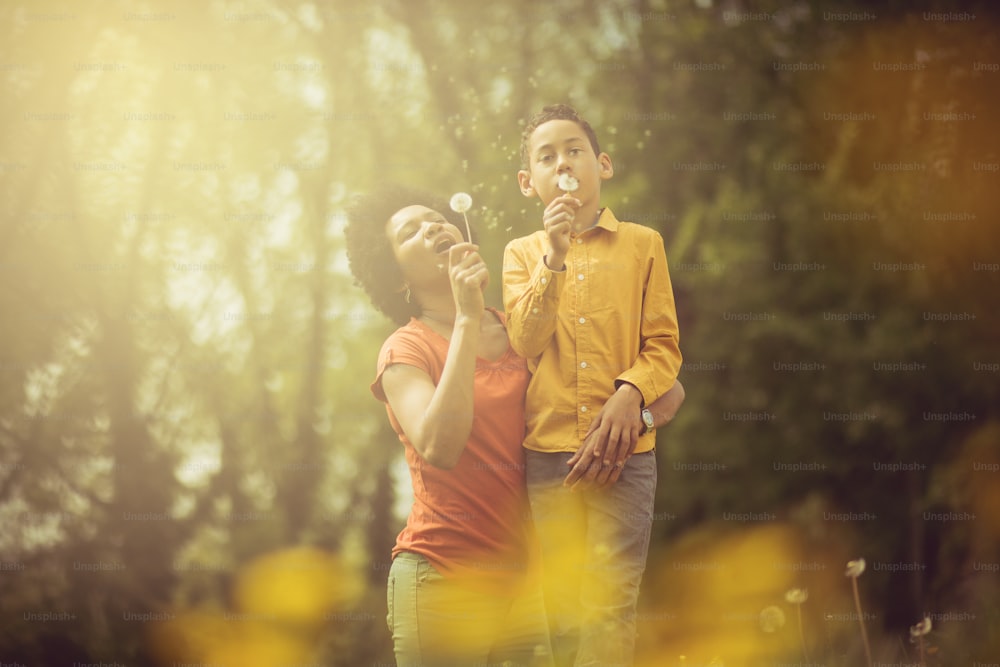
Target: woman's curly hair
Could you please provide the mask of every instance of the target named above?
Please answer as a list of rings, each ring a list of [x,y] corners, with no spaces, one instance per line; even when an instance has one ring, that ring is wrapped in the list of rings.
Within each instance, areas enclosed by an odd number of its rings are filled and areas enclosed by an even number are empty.
[[[348,208],[345,232],[349,265],[356,282],[367,294],[375,307],[400,326],[422,313],[419,304],[406,302],[402,288],[404,278],[386,234],[386,224],[397,211],[412,205],[423,205],[440,213],[465,236],[465,224],[462,216],[449,208],[447,201],[426,192],[397,185],[385,185],[366,194],[358,196]]]

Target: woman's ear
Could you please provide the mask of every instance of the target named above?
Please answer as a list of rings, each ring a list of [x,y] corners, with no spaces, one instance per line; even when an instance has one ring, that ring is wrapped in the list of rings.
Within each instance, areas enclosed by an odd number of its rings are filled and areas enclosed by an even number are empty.
[[[530,171],[524,170],[519,170],[517,176],[518,183],[522,194],[526,197],[533,197],[536,193],[531,181]]]

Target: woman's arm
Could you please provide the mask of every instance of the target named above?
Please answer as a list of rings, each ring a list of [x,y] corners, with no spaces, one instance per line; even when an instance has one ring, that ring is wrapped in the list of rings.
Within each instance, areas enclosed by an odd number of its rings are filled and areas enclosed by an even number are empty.
[[[653,417],[654,423],[653,429],[659,428],[668,424],[676,415],[685,399],[685,392],[680,380],[677,380],[670,390],[658,398],[651,404],[647,407]]]
[[[455,318],[444,366],[437,387],[426,372],[415,367],[401,364],[390,366],[383,372],[382,386],[388,402],[406,436],[420,455],[430,464],[443,469],[450,469],[457,465],[471,432],[473,417],[474,377],[484,305],[483,290],[489,279],[488,270],[474,244],[460,243],[450,248],[448,269],[455,308]]]
[[[404,364],[394,364],[386,368],[382,377],[382,387],[387,400],[406,436],[420,455],[430,464],[443,469],[451,469],[457,464],[469,437],[473,419],[473,379],[480,324],[461,317],[456,321],[440,382],[436,387],[427,373],[419,368]]]

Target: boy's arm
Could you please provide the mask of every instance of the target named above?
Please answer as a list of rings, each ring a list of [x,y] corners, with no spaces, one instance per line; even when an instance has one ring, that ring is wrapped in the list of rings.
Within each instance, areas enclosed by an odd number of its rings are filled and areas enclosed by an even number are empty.
[[[679,337],[672,289],[662,239],[658,233],[651,231],[650,251],[645,260],[645,276],[641,316],[639,324],[639,351],[635,363],[615,379],[616,390],[602,407],[592,424],[586,440],[593,438],[593,455],[608,465],[622,459],[622,450],[629,452],[633,450],[641,428],[640,409],[643,405],[649,405],[674,386],[681,364],[681,355],[678,342]]]
[[[504,253],[502,278],[503,298],[507,319],[508,336],[512,347],[522,357],[529,359],[539,356],[547,346],[555,333],[559,300],[565,277],[565,271],[552,271],[546,266],[544,255],[532,259],[523,241],[515,240],[508,244]]]
[[[670,389],[676,380],[680,370],[682,358],[679,346],[679,334],[673,292],[662,237],[655,232],[655,240],[651,245],[649,268],[645,285],[640,326],[640,350],[635,363],[615,379],[616,388],[623,383],[631,384],[641,392],[644,404],[648,406]]]

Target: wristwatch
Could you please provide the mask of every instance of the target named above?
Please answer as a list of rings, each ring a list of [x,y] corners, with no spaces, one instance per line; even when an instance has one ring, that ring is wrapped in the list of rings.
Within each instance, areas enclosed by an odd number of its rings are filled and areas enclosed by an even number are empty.
[[[644,427],[640,435],[643,435],[654,428],[654,420],[653,415],[648,408],[644,408],[641,412],[641,418],[643,422]]]

